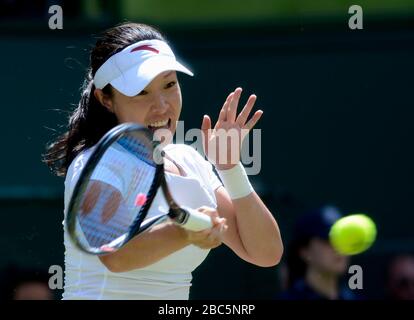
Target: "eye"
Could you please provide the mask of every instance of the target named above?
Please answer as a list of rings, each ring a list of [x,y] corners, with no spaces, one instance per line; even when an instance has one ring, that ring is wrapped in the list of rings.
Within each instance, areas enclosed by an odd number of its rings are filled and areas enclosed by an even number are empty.
[[[149,93],[147,91],[143,90],[141,92],[136,95],[137,96],[141,96],[146,95]]]
[[[172,87],[176,85],[177,82],[176,81],[173,81],[169,82],[166,86],[167,89]]]

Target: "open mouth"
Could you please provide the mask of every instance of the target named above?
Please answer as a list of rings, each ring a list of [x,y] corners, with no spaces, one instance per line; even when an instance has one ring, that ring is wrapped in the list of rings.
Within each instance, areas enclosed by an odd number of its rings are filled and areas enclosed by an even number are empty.
[[[153,132],[154,132],[159,129],[169,129],[171,125],[171,119],[169,118],[170,119],[155,122],[148,125],[148,128]]]

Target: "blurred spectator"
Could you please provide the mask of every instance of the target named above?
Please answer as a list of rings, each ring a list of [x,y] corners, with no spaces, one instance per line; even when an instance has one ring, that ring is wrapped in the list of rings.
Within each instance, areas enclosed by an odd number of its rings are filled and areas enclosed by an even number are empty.
[[[388,268],[387,281],[387,288],[388,298],[395,300],[414,300],[414,255],[405,254],[407,255],[400,255],[393,258],[389,264]]]
[[[346,286],[341,286],[341,278],[347,271],[349,260],[347,257],[339,254],[334,250],[329,241],[329,231],[334,222],[342,216],[337,209],[333,207],[326,206],[313,211],[301,217],[297,222],[293,234],[293,238],[287,251],[287,289],[279,298],[289,300],[354,300],[359,298]]]
[[[1,293],[1,300],[53,300],[54,296],[53,291],[48,287],[49,274],[41,270],[24,268],[19,268],[15,266],[8,267],[2,272],[0,285]]]

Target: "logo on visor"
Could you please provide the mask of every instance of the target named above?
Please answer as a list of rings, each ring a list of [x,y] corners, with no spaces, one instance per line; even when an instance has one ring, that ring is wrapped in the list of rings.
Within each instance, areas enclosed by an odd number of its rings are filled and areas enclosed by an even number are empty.
[[[136,47],[130,51],[131,53],[134,52],[143,50],[146,51],[151,51],[157,54],[160,52],[158,50],[154,48],[149,45],[142,45],[137,47]]]

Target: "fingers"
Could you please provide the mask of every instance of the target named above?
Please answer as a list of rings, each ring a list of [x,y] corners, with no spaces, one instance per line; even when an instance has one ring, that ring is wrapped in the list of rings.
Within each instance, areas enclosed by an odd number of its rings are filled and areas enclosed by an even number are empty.
[[[257,110],[259,111],[256,111],[252,118],[247,122],[244,128],[249,130],[250,131],[256,124],[262,116],[263,112],[262,110]]]
[[[211,129],[211,120],[209,116],[208,115],[204,115],[203,118],[201,129],[203,132],[209,130],[207,129]]]
[[[235,119],[236,119],[237,109],[242,91],[242,88],[238,87],[234,92],[234,94],[231,101],[230,102],[228,108],[227,117],[227,121],[231,122],[229,123],[234,123]]]
[[[208,155],[208,141],[210,136],[211,128],[211,120],[209,116],[208,115],[204,115],[201,128],[203,134],[202,141],[205,154]]]
[[[244,127],[257,98],[254,94],[250,96],[243,109],[240,113],[236,119],[238,105],[239,103],[242,91],[242,88],[238,87],[235,91],[230,93],[227,98],[220,111],[218,120],[214,128],[215,129],[220,126],[222,122],[226,121],[232,123],[237,122],[240,127]]]
[[[218,224],[214,227],[212,229],[207,239],[209,244],[210,248],[215,248],[222,244],[223,240],[223,232],[227,229],[227,225],[224,225],[224,220],[222,223]]]
[[[205,206],[203,206],[199,208],[196,210],[207,215],[210,217],[213,225],[213,227],[219,223],[220,223],[221,219],[218,215],[217,211],[215,209]]]
[[[218,247],[223,241],[223,236],[226,231],[228,227],[226,223],[226,218],[219,218],[217,211],[211,208],[206,207],[202,207],[197,210],[208,215],[212,218],[213,223],[213,227],[208,229],[196,232],[191,231],[187,231],[189,240],[192,244],[204,249],[210,249]]]
[[[211,128],[211,120],[209,116],[208,115],[204,115],[202,124],[201,125],[201,131],[203,132],[204,136],[204,140],[208,139],[209,137],[209,131]]]
[[[234,92],[231,92],[226,99],[220,111],[218,120],[214,128],[215,128],[224,121],[228,121],[227,120],[228,107],[233,98],[234,94]]]
[[[225,219],[221,218],[221,221],[212,228],[210,229],[206,235],[206,237],[199,242],[198,246],[205,249],[210,249],[215,248],[221,245],[223,241],[223,234],[227,229],[227,225],[225,225]]]
[[[255,103],[257,99],[257,96],[255,95],[251,95],[246,103],[246,104],[238,116],[236,120],[236,123],[238,123],[242,129],[244,127],[246,122]]]

